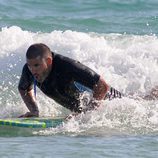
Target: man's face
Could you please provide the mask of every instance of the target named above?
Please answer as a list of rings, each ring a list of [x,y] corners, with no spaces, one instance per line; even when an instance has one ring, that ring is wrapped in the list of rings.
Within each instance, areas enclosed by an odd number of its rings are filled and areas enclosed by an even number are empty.
[[[29,69],[35,78],[38,82],[43,82],[47,76],[48,74],[48,68],[47,59],[39,57],[38,57],[34,59],[27,59],[27,65]]]

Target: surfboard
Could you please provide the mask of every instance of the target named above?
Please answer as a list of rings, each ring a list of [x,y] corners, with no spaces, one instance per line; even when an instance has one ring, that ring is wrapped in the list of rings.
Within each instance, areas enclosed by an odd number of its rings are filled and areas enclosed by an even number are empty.
[[[5,126],[15,127],[30,128],[54,128],[60,125],[64,122],[64,118],[3,118],[5,119],[0,119],[0,127],[4,126],[7,127]]]

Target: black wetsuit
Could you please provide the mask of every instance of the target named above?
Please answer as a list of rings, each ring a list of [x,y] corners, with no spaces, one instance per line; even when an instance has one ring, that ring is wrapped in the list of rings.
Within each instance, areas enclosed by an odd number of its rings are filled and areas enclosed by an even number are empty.
[[[73,83],[75,81],[91,89],[93,89],[93,87],[98,81],[100,77],[99,75],[89,68],[83,65],[79,62],[64,56],[57,54],[53,53],[53,60],[52,69],[49,75],[44,81],[45,82],[41,83],[37,82],[37,86],[41,89],[41,91],[49,97],[53,99],[58,103],[72,111],[76,112],[78,111],[79,103],[80,103],[79,98],[79,90],[75,87]],[[25,64],[23,68],[22,75],[19,83],[19,87],[17,88],[24,90],[31,90],[34,83],[34,78],[30,71],[29,70],[27,64]]]

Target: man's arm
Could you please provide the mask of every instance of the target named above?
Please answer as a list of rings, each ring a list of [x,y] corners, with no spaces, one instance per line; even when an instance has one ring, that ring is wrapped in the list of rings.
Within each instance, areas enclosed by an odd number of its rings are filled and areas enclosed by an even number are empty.
[[[104,99],[106,95],[108,90],[109,90],[109,86],[108,85],[102,77],[100,77],[98,82],[96,82],[98,83],[94,85],[93,90],[93,97],[97,100],[103,100]]]
[[[106,83],[104,79],[101,77],[100,77],[98,82],[97,83],[93,88],[94,94],[93,92],[93,96],[96,100],[100,100],[107,99],[111,100],[115,98],[122,98],[122,94],[117,90]]]
[[[27,112],[27,113],[20,116],[18,117],[38,117],[39,116],[39,112],[37,104],[33,95],[33,90],[27,91],[28,90],[23,90],[19,88],[19,91],[23,100],[30,112]]]

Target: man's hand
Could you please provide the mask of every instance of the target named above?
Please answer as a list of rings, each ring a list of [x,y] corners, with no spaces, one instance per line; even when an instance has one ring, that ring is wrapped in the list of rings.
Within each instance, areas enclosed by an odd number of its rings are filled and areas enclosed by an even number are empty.
[[[67,121],[73,118],[73,117],[77,117],[75,116],[79,115],[79,113],[73,113],[69,114],[69,115],[65,117],[66,122]]]
[[[33,90],[27,91],[26,91],[19,89],[20,95],[21,93],[22,98],[30,112],[28,112],[18,117],[38,117],[39,116],[39,112],[37,104],[35,99],[33,95]]]
[[[33,117],[39,117],[39,114],[38,113],[34,113],[28,112],[24,114],[19,116],[18,118]]]

